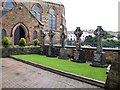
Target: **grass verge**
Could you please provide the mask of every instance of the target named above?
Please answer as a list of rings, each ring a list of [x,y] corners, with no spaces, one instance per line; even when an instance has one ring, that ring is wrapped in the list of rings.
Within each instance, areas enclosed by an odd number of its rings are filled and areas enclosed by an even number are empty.
[[[69,60],[65,60],[59,59],[55,57],[48,57],[41,55],[33,54],[29,54],[27,55],[12,55],[12,56],[17,58],[24,59],[24,60],[33,62],[47,66],[57,69],[67,72],[68,72],[79,75],[94,79],[105,82],[106,80],[106,68],[101,68],[88,66],[90,65],[87,63],[80,63],[72,62]]]

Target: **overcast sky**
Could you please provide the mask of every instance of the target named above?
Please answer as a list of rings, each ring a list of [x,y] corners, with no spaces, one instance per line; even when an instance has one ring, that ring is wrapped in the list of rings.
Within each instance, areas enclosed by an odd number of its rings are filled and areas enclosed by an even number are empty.
[[[67,30],[70,31],[77,29],[75,28],[77,27],[81,27],[81,29],[96,29],[98,25],[99,26],[102,26],[104,30],[109,31],[118,31],[118,1],[120,0],[62,0],[60,1],[64,4],[65,8],[66,12],[65,10],[66,16]]]

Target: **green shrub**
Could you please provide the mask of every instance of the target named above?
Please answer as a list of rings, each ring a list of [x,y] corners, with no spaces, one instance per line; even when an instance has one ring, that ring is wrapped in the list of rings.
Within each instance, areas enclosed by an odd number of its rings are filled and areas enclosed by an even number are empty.
[[[34,39],[33,41],[35,46],[37,46],[39,42],[39,40],[38,39]]]
[[[19,46],[25,46],[26,44],[26,39],[25,38],[21,38],[19,42]]]
[[[13,45],[12,48],[19,48],[21,46],[17,45]]]
[[[10,43],[10,41],[8,37],[4,37],[2,41],[2,45],[6,48],[7,47],[9,47]]]

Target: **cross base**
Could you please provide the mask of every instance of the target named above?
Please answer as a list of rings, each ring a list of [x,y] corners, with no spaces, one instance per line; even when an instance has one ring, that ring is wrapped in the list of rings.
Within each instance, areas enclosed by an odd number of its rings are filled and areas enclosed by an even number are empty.
[[[48,52],[46,56],[49,57],[57,57],[55,47],[51,46],[48,47]]]
[[[67,51],[67,49],[65,48],[61,48],[60,50],[60,54],[58,58],[68,60]]]
[[[46,52],[45,46],[41,46],[41,50],[40,55],[45,55],[46,54],[45,50]]]
[[[82,49],[80,50],[74,50],[74,56],[73,60],[70,60],[74,62],[85,63],[86,61],[84,57],[85,55]]]
[[[103,52],[94,52],[94,56],[92,61],[92,65],[91,63],[90,66],[99,67],[107,67],[107,65],[105,59],[105,53]]]

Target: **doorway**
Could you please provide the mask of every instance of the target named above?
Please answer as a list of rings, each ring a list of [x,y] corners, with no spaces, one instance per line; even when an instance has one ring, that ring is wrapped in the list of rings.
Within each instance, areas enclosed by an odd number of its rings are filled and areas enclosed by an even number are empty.
[[[23,27],[22,26],[18,26],[15,31],[14,34],[14,45],[19,45],[19,41],[21,38],[25,38],[25,31]]]

